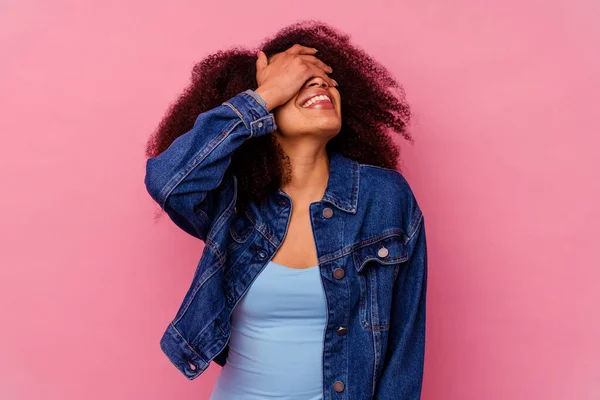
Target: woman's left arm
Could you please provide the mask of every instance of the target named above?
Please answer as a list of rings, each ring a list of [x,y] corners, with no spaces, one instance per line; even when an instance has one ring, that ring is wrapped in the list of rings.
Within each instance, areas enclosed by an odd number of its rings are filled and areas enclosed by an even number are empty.
[[[420,400],[424,365],[426,305],[427,269],[427,251],[424,218],[419,208],[416,207],[410,226],[416,228],[407,243],[409,258],[402,266],[394,286],[388,343],[381,376],[376,388],[374,399],[381,400],[395,399],[402,400]]]

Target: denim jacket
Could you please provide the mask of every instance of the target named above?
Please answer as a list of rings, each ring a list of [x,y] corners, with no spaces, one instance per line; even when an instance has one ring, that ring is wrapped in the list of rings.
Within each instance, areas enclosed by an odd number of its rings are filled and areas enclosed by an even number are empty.
[[[309,211],[327,309],[327,320],[323,335],[322,365],[323,371],[323,400],[396,399],[420,399],[424,363],[427,261],[426,240],[423,215],[407,181],[399,171],[360,163],[328,149],[330,174],[323,198],[310,204]],[[180,372],[190,380],[197,378],[213,361],[221,366],[225,364],[229,346],[231,312],[282,243],[288,228],[293,205],[290,197],[280,189],[274,190],[263,205],[251,202],[244,214],[236,212],[237,178],[226,173],[232,154],[245,140],[268,134],[277,129],[274,118],[259,95],[252,90],[246,90],[198,116],[192,129],[179,137],[161,154],[147,160],[145,180],[147,191],[177,226],[206,244],[182,304],[160,340],[161,349]]]

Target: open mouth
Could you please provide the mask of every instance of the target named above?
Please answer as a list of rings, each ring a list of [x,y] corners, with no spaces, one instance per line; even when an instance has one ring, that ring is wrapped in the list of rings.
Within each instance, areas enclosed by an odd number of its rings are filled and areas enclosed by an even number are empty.
[[[306,108],[333,108],[333,105],[330,98],[326,95],[321,94],[312,97],[307,100],[301,107]]]

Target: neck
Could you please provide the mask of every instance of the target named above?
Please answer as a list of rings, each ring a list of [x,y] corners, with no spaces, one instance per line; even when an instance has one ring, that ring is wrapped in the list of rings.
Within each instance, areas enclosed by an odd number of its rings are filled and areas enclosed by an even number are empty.
[[[317,146],[300,145],[297,143],[293,146],[283,146],[285,154],[289,157],[289,166],[291,169],[291,181],[280,188],[295,201],[305,204],[321,200],[326,189],[329,177],[329,159],[324,144]]]

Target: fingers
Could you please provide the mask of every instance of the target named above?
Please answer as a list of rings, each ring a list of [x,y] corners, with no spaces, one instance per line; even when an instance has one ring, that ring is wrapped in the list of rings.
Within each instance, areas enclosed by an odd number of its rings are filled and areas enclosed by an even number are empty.
[[[317,49],[305,46],[303,46],[299,44],[295,44],[289,48],[289,49],[285,51],[291,54],[313,54],[317,53]]]
[[[330,86],[338,86],[337,82],[328,76],[327,73],[332,73],[333,69],[322,61],[313,55],[317,53],[317,49],[300,45],[301,44],[296,44],[288,50],[290,53],[297,54],[300,58],[309,63],[310,63],[311,69],[310,69],[312,76],[318,76],[327,81]]]
[[[304,81],[317,76],[327,82],[329,86],[335,87],[339,85],[326,74],[333,72],[332,68],[313,55],[317,53],[317,49],[305,46],[299,44],[295,44],[282,53],[277,53],[271,56],[271,60],[268,59],[266,55],[262,50],[258,52],[256,63],[257,72],[261,71],[271,64],[276,63],[275,58],[277,55],[281,55],[285,61],[296,57],[302,60],[302,62],[295,65],[302,65],[306,68],[305,73]],[[282,54],[287,52],[287,57]]]
[[[310,62],[314,64],[318,67],[324,70],[329,73],[333,72],[333,70],[330,66],[326,64],[316,57],[312,55],[299,55],[299,57],[308,62]]]
[[[309,75],[311,76],[306,77],[305,81],[315,76],[319,77],[326,81],[328,85],[333,87],[338,86],[336,82],[326,74],[324,70],[318,67],[313,64],[306,64],[309,65]]]

